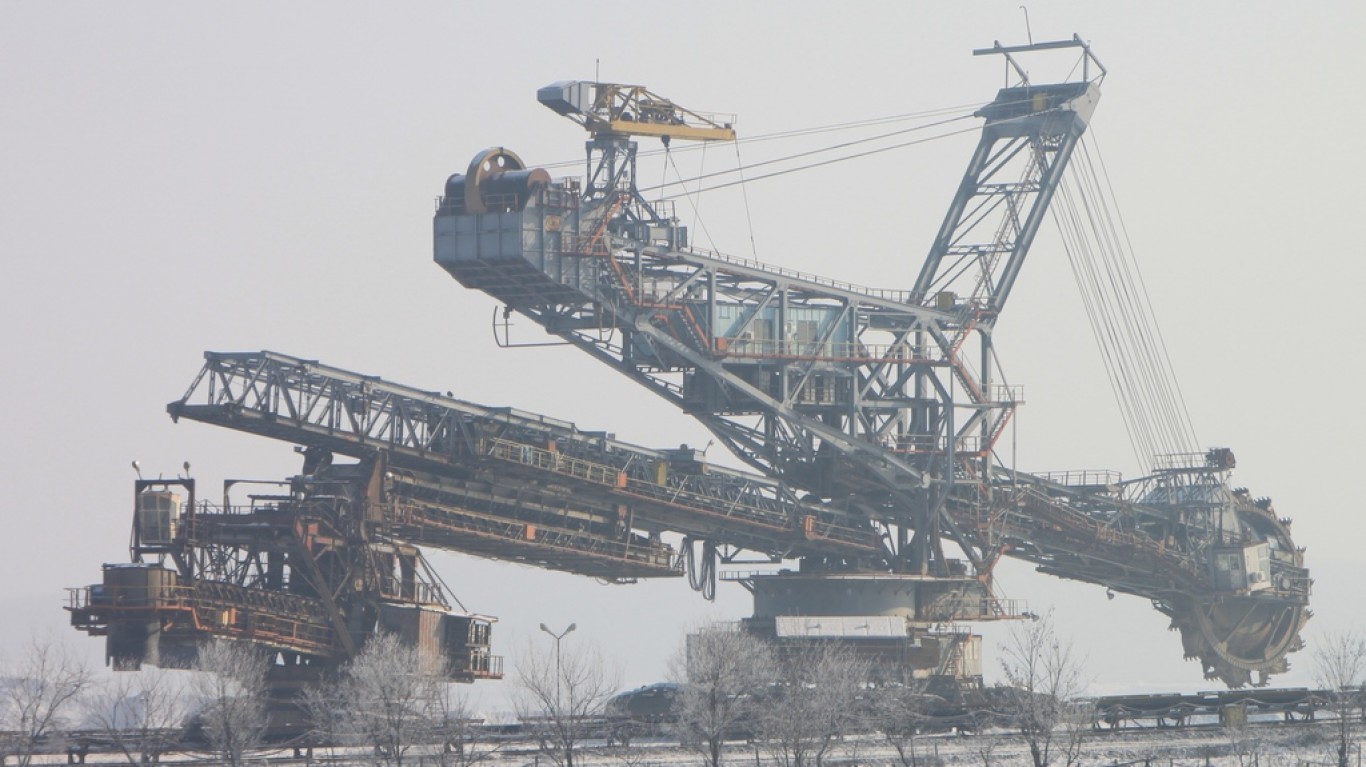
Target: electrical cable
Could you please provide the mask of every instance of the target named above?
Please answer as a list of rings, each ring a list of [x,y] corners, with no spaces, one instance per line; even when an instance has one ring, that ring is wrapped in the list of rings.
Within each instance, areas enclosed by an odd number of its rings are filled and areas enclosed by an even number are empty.
[[[690,588],[700,593],[708,601],[714,601],[717,582],[717,553],[716,544],[708,540],[699,541],[690,537],[685,537],[682,546],[684,550],[686,574]],[[700,566],[697,561],[696,543],[702,543],[702,560]]]

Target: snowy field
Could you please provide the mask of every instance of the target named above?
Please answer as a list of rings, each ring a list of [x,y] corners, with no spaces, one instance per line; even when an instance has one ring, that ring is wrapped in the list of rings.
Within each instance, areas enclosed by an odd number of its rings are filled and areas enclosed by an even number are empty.
[[[1220,728],[1174,731],[1153,730],[1087,734],[1076,765],[1133,765],[1209,767],[1305,767],[1336,764],[1333,742],[1334,731],[1324,723],[1254,727],[1240,735]],[[1013,733],[995,732],[970,736],[948,735],[923,736],[914,741],[914,764],[918,767],[941,765],[1011,766],[1032,764],[1027,745]],[[637,744],[628,749],[594,749],[584,754],[583,767],[671,767],[703,764],[698,754],[670,745]],[[878,738],[847,741],[823,761],[829,767],[849,767],[856,765],[911,767],[911,753],[902,760],[897,751]],[[764,750],[736,744],[727,749],[726,763],[735,767],[750,765],[787,767]],[[532,767],[549,764],[543,756],[538,762],[535,752],[510,752],[497,759],[498,767]],[[1057,743],[1051,764],[1066,767],[1067,761]],[[1354,765],[1362,763],[1355,745],[1349,762]]]
[[[1254,728],[1240,738],[1218,728],[1182,732],[1158,731],[1098,733],[1083,741],[1079,765],[1118,765],[1135,764],[1228,767],[1292,767],[1335,764],[1332,742],[1333,733],[1327,726],[1299,725],[1295,726]],[[1028,748],[1018,736],[1006,733],[990,733],[972,736],[943,735],[922,737],[915,741],[915,764],[919,767],[938,765],[1032,765]],[[584,763],[597,766],[646,767],[653,765],[702,764],[696,754],[673,747],[641,747],[632,748],[629,755],[622,749],[598,750]],[[827,765],[845,767],[849,765],[911,765],[909,753],[904,763],[893,748],[880,740],[850,741],[824,761]],[[769,765],[781,764],[761,749],[735,747],[727,751],[727,763],[736,767],[752,764]],[[1056,750],[1052,763],[1064,767],[1067,758]],[[1354,748],[1351,762],[1359,765],[1359,757]]]
[[[1336,763],[1331,724],[1309,724],[1258,726],[1240,733],[1216,727],[1172,731],[1154,730],[1088,733],[1073,764],[1077,767],[1121,767],[1128,764],[1155,767],[1330,767]],[[1013,733],[993,732],[976,735],[926,735],[915,739],[913,752],[902,757],[882,739],[871,737],[846,740],[823,759],[824,767],[944,767],[966,765],[1013,767],[1033,764],[1026,744]],[[679,767],[704,764],[702,757],[669,741],[635,742],[628,748],[589,744],[574,756],[578,767]],[[515,744],[485,756],[441,757],[414,749],[403,761],[410,767],[557,767],[549,757],[524,744]],[[357,749],[319,750],[304,758],[295,758],[289,749],[261,754],[251,764],[333,765],[344,767],[379,764]],[[725,764],[734,767],[792,767],[761,747],[733,742],[725,751]],[[190,755],[165,755],[162,763],[208,765],[217,763]],[[127,764],[118,754],[90,754],[87,764]],[[1069,767],[1064,742],[1055,743],[1050,763],[1059,767]],[[1349,764],[1361,766],[1360,742],[1353,743]],[[38,758],[35,763],[64,764],[67,758],[51,756]]]

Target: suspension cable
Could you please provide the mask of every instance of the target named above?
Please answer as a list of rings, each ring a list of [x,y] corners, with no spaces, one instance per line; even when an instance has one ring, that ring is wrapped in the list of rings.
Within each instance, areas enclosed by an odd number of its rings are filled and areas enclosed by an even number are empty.
[[[954,130],[921,139],[916,139],[782,170],[747,178],[743,178],[743,170],[757,168],[790,161],[822,153],[855,146],[932,128],[940,127],[978,116],[974,112],[900,130],[797,153],[756,163],[740,168],[726,169],[693,177],[690,181],[700,181],[736,173],[742,173],[741,179],[696,189],[691,193],[698,194],[703,192],[722,189],[754,181],[771,178],[908,147],[965,134],[976,134],[980,129],[976,126]],[[673,184],[667,184],[662,186],[639,189],[641,193],[661,190]],[[1024,119],[1030,115],[1000,120],[998,124]],[[678,198],[679,194],[662,196],[665,200]]]
[[[753,169],[788,162],[802,158],[925,130],[972,118],[970,114],[899,130],[804,151],[751,164],[746,168]],[[979,130],[976,125],[968,128],[852,154],[754,177],[748,180],[758,180],[822,166],[949,137],[966,133],[975,133]],[[732,168],[699,175],[688,180],[700,181],[741,172],[742,168]],[[697,190],[698,192],[729,187],[746,182],[742,180],[715,185]],[[659,190],[664,187],[652,187],[639,190],[643,193]]]
[[[735,186],[745,183],[772,178],[825,166],[930,142],[936,140],[966,133],[976,133],[979,129],[974,127],[868,150],[782,170],[738,180],[721,183],[695,190],[695,193],[718,190]],[[829,150],[823,149],[768,161],[749,166],[750,168],[787,161],[794,158]],[[735,172],[734,170],[713,172],[705,177],[711,177]],[[666,195],[661,199],[675,199],[679,194]],[[692,180],[700,180],[704,177],[700,176]]]
[[[1089,147],[1084,145],[1083,166],[1086,180],[1104,218],[1103,233],[1108,241],[1106,252],[1113,261],[1122,291],[1123,309],[1130,339],[1143,363],[1142,371],[1146,377],[1145,385],[1152,398],[1155,411],[1160,420],[1158,425],[1165,441],[1160,445],[1166,452],[1193,452],[1192,430],[1184,417],[1184,409],[1178,406],[1175,383],[1165,351],[1160,342],[1161,337],[1131,249],[1125,248],[1118,235],[1108,197],[1100,185]]]
[[[744,204],[746,220],[751,248],[751,257],[758,262],[757,246],[755,240],[754,229],[745,176],[744,175],[744,165],[741,159],[739,142],[735,142],[736,163],[740,176],[742,197]]]
[[[742,144],[758,143],[791,138],[797,138],[833,132],[851,130],[917,119],[964,113],[968,117],[980,107],[981,103],[972,103],[908,113],[802,128],[793,129],[738,138],[733,143]],[[539,166],[548,170],[576,166],[582,163],[581,159],[557,161]],[[706,141],[672,150],[676,153],[682,153],[705,150]],[[637,157],[649,157],[664,154],[671,150],[666,147],[638,152]]]
[[[1144,465],[1151,450],[1146,438],[1146,432],[1138,427],[1138,421],[1132,409],[1132,400],[1123,390],[1120,367],[1114,358],[1116,352],[1114,344],[1105,341],[1111,335],[1108,316],[1101,312],[1099,290],[1094,277],[1093,263],[1084,253],[1082,228],[1069,185],[1065,178],[1055,197],[1052,218],[1058,228],[1097,348],[1103,359],[1112,394],[1124,420],[1128,437],[1135,459]]]
[[[1179,380],[1175,375],[1166,343],[1159,323],[1155,321],[1156,314],[1152,310],[1150,295],[1138,261],[1133,260],[1138,283],[1148,314],[1154,318],[1153,324],[1158,346],[1167,369],[1172,372],[1171,380],[1174,394],[1184,418],[1192,442],[1196,447],[1202,444],[1195,433],[1194,428]],[[1103,155],[1100,150],[1099,136],[1093,130],[1093,138],[1096,145],[1096,155],[1109,199],[1117,200]],[[1128,252],[1132,254],[1135,250],[1121,211],[1116,204],[1116,217],[1119,222],[1119,229]]]
[[[1110,385],[1128,430],[1131,448],[1140,464],[1149,465],[1155,456],[1165,453],[1191,453],[1199,445],[1139,268],[1113,198],[1113,188],[1085,138],[1059,190],[1053,214],[1097,345],[1104,360]]]
[[[688,193],[687,189],[685,185],[683,196],[689,203],[692,208],[694,219],[706,237],[710,245],[712,250],[717,250],[716,245],[710,234],[705,222],[700,215],[699,204],[695,195]],[[676,176],[681,180],[677,183],[686,184],[674,161],[671,154],[666,153],[666,169],[671,166]]]

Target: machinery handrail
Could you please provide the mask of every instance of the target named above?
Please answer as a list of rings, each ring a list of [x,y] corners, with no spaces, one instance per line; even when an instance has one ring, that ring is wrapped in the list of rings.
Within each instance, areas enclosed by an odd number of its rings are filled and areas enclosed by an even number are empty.
[[[729,507],[746,513],[732,518],[743,524],[745,534],[760,529],[786,533],[808,544],[843,550],[852,545],[871,554],[879,550],[875,534],[832,518],[838,511],[800,504],[776,481],[719,468],[678,480],[664,493],[624,473],[625,466],[668,462],[668,453],[582,432],[571,423],[511,409],[490,408],[273,352],[227,354],[208,352],[203,370],[182,399],[167,406],[173,417],[187,417],[290,440],[328,436],[332,449],[362,455],[381,447],[399,464],[416,460],[429,469],[443,470],[453,460],[466,460],[475,456],[518,462],[539,470],[547,470],[622,494],[704,513],[712,520],[726,518],[715,509]],[[614,456],[614,465],[588,460],[579,453]],[[524,429],[524,437],[488,437],[484,434],[508,434]],[[563,448],[552,451],[543,446],[553,442]],[[755,501],[736,496],[750,493]]]
[[[696,247],[689,247],[684,255],[693,254],[713,260],[784,277],[892,302],[914,304],[912,291],[904,290],[876,288],[838,280],[777,265],[730,255],[717,251]]]

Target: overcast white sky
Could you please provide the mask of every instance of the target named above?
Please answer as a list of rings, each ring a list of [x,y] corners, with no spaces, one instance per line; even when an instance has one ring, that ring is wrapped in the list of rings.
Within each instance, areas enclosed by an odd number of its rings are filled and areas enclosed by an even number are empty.
[[[482,403],[539,411],[649,445],[705,444],[703,428],[585,356],[563,349],[498,350],[488,329],[493,300],[462,288],[431,262],[430,213],[444,181],[482,148],[503,144],[534,165],[581,158],[583,132],[537,104],[535,89],[557,79],[582,78],[641,83],[694,109],[736,112],[742,137],[990,100],[1003,78],[999,61],[971,57],[972,48],[1026,39],[1019,2],[834,4],[830,3],[47,3],[0,1],[0,393],[5,409],[0,449],[5,532],[0,537],[0,652],[13,655],[30,634],[53,635],[100,659],[102,644],[66,629],[63,588],[98,581],[100,563],[126,559],[133,458],[149,473],[172,475],[186,459],[209,492],[225,477],[281,478],[299,468],[291,446],[165,417],[198,368],[203,350],[279,350]],[[1110,71],[1093,125],[1201,441],[1237,451],[1237,479],[1291,517],[1317,583],[1308,638],[1362,624],[1358,553],[1366,530],[1356,478],[1362,463],[1360,295],[1366,280],[1360,221],[1366,163],[1359,142],[1366,6],[1359,3],[1028,3],[1035,40],[1084,36]],[[703,198],[696,241],[749,256],[773,263],[870,285],[904,288],[913,280],[971,151],[972,136],[751,184],[748,217],[737,189]],[[1033,249],[996,336],[1007,373],[1029,400],[1017,424],[1021,469],[1135,468],[1063,255],[1049,224]],[[502,617],[494,636],[503,655],[545,639],[535,626],[579,624],[570,642],[595,643],[621,664],[624,685],[659,680],[685,626],[707,617],[737,618],[749,612],[747,594],[731,585],[709,606],[678,581],[624,587],[438,553],[431,558],[466,606]],[[1003,591],[1055,616],[1088,652],[1095,691],[1208,688],[1162,617],[1137,598],[1106,599],[1101,588],[1055,581],[1012,563],[998,571]],[[1307,651],[1277,685],[1311,684]],[[742,150],[750,162],[784,151],[755,145]]]

